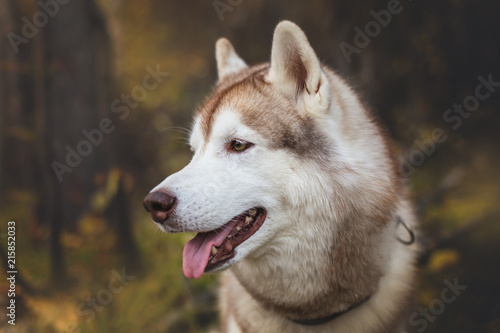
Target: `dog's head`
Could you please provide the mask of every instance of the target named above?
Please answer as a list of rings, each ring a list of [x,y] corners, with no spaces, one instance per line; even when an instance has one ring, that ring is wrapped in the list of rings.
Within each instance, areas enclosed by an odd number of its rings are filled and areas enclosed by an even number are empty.
[[[167,232],[197,232],[197,236],[186,244],[183,255],[183,269],[187,278],[199,278],[204,272],[221,270],[246,258],[258,255],[278,237],[288,237],[297,231],[303,233],[300,217],[308,214],[312,216],[323,213],[328,206],[328,214],[335,214],[328,196],[322,194],[335,191],[335,185],[321,177],[341,172],[343,166],[335,167],[335,156],[340,150],[328,128],[336,128],[328,114],[334,103],[328,78],[302,30],[293,23],[285,21],[279,24],[274,33],[270,64],[249,67],[236,53],[228,40],[220,39],[215,46],[219,80],[213,92],[197,113],[190,138],[190,144],[194,155],[190,163],[182,170],[168,177],[148,194],[143,203],[160,228]]]

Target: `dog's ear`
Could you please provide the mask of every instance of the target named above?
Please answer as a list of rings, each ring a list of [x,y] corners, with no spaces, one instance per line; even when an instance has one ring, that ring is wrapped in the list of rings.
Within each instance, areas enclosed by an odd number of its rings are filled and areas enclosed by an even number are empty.
[[[238,56],[229,40],[225,38],[220,38],[216,43],[216,58],[218,74],[219,82],[228,75],[242,70],[248,67],[246,63]]]
[[[277,26],[274,33],[271,57],[271,65],[269,73],[269,81],[275,85],[289,97],[302,104],[307,111],[318,113],[326,110],[329,104],[330,96],[329,84],[327,79],[321,68],[321,65],[304,32],[295,24],[289,21],[282,21]]]

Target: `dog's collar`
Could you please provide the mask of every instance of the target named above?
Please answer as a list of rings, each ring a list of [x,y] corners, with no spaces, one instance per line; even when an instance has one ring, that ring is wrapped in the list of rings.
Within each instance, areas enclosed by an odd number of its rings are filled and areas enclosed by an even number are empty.
[[[360,302],[353,305],[348,308],[348,309],[334,313],[326,317],[312,319],[298,320],[287,318],[291,321],[298,324],[306,326],[312,326],[324,324],[329,322],[354,309],[360,306],[369,300],[371,296],[368,296],[368,297]]]

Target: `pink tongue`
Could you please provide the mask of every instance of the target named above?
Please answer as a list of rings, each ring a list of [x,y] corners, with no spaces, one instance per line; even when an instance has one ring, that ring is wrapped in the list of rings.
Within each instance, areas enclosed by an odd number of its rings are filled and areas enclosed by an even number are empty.
[[[184,275],[188,278],[200,278],[203,274],[209,260],[212,246],[220,246],[224,240],[233,228],[236,222],[235,221],[219,229],[208,232],[199,233],[185,245],[183,252],[183,267]]]

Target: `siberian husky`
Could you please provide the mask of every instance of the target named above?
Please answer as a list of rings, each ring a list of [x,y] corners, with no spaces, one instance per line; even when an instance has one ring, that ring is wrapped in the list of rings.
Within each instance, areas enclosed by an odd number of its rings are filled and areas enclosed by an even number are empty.
[[[185,168],[165,179],[146,196],[144,204],[158,226],[167,233],[196,232],[196,236],[184,246],[183,269],[186,278],[200,278],[204,273],[224,271],[219,292],[222,332],[351,332],[401,332],[408,321],[406,312],[412,302],[417,244],[412,242],[416,221],[389,141],[375,119],[345,82],[330,69],[321,64],[302,30],[293,23],[284,20],[275,28],[270,62],[250,67],[238,56],[230,42],[222,37],[216,44],[218,82],[211,94],[197,112],[189,142],[195,156]]]

